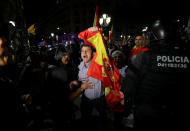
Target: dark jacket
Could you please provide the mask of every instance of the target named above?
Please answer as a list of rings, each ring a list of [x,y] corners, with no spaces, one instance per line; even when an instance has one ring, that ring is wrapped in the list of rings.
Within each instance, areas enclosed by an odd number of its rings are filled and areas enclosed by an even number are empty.
[[[180,127],[186,123],[185,119],[189,117],[189,111],[190,106],[189,97],[189,91],[188,82],[190,66],[189,63],[190,58],[188,53],[179,48],[173,46],[168,46],[163,43],[154,43],[151,47],[149,51],[138,54],[136,58],[132,58],[131,62],[128,67],[126,79],[123,84],[122,87],[127,97],[131,97],[133,102],[135,123],[134,126],[139,129],[148,129],[169,128],[173,128]]]
[[[66,119],[64,120],[71,119],[72,119],[74,112],[73,114],[74,109],[74,105],[72,101],[69,101],[68,97],[71,92],[70,88],[69,87],[69,83],[74,80],[76,80],[76,75],[73,74],[77,73],[72,67],[65,65],[62,64],[49,73],[48,80],[48,95],[50,100],[52,104],[53,113],[57,120]]]
[[[0,113],[1,127],[7,130],[18,129],[19,123],[19,116],[18,111],[19,113],[18,107],[19,97],[16,85],[15,77],[15,73],[14,73],[16,68],[14,68],[14,66],[7,65],[5,66],[0,66],[0,106],[1,104]]]

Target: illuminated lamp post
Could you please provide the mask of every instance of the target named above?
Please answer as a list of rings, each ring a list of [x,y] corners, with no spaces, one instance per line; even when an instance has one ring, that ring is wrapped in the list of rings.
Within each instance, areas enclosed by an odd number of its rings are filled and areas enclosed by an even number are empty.
[[[109,31],[108,26],[109,26],[111,22],[111,17],[107,15],[109,14],[104,13],[100,16],[99,21],[99,23],[102,29],[103,35],[107,37],[109,36]]]

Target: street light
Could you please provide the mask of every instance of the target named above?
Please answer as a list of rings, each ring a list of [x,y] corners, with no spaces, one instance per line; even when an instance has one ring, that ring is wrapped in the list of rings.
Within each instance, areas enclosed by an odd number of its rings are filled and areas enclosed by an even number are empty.
[[[51,33],[51,36],[54,37],[54,33]]]
[[[104,35],[105,39],[109,37],[109,27],[108,27],[111,22],[111,18],[108,14],[104,13],[100,16],[99,21],[99,23],[102,29],[103,37]]]
[[[9,23],[13,25],[15,27],[16,26],[14,21],[9,21]]]
[[[146,32],[148,29],[148,27],[144,27],[142,30],[142,32]]]
[[[102,14],[102,15],[99,20],[100,25],[104,27],[106,27],[110,24],[111,20],[111,17],[107,15],[109,14],[104,14],[106,13]]]

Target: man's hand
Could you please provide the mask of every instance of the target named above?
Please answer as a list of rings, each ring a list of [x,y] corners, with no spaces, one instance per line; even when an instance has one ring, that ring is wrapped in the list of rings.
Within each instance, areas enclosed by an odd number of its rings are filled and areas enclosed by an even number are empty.
[[[96,27],[92,27],[88,28],[88,31],[90,32],[94,32],[98,31],[98,28]]]
[[[72,90],[74,86],[78,86],[78,82],[76,81],[71,81],[69,85],[70,89]]]
[[[121,95],[122,100],[124,97],[124,95],[122,91],[119,91],[119,92]]]
[[[81,86],[81,91],[86,90],[84,89],[91,88],[92,87],[92,83],[88,81],[84,82],[83,82]]]

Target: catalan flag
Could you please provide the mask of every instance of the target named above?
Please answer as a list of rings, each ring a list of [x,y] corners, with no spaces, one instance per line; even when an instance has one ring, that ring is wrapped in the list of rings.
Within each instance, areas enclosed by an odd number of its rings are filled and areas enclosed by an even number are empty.
[[[36,35],[36,33],[35,30],[36,32],[35,25],[36,24],[33,24],[26,30],[28,30],[28,34]]]
[[[86,30],[78,34],[78,36],[79,38],[84,40],[85,44],[87,44],[93,46],[96,50],[96,52],[92,60],[88,70],[87,75],[96,79],[101,80],[102,84],[105,89],[105,95],[108,107],[109,107],[111,111],[121,112],[124,108],[124,99],[123,95],[120,91],[120,75],[118,70],[115,65],[113,61],[110,60],[106,51],[106,50],[102,33],[100,30],[93,32],[89,32],[89,30]]]

